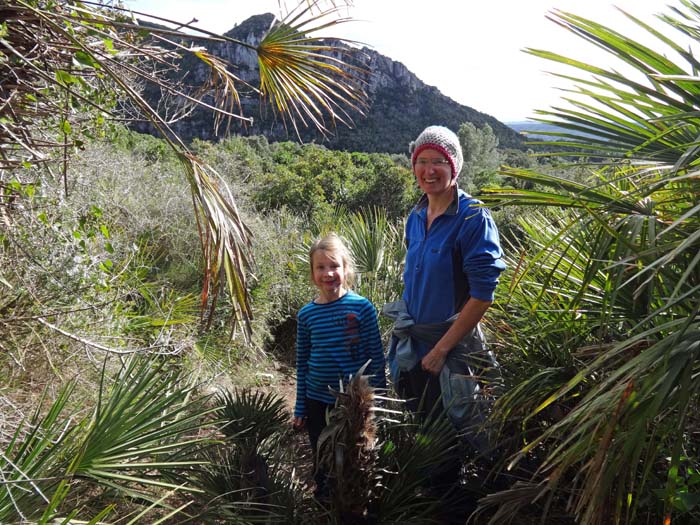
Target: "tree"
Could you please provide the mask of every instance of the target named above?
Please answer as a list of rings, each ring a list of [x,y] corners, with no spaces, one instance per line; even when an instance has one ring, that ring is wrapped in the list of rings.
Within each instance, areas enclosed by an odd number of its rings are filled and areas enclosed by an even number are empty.
[[[497,172],[501,159],[497,148],[499,143],[498,139],[489,125],[485,124],[480,128],[469,122],[465,122],[459,127],[458,134],[464,157],[464,164],[460,176],[460,184],[464,187],[470,189],[479,189],[493,179]]]

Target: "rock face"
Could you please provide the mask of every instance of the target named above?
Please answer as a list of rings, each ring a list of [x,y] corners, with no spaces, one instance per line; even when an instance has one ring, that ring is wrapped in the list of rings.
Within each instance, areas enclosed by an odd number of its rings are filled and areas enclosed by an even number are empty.
[[[402,64],[368,48],[364,48],[353,54],[355,63],[367,71],[365,80],[368,97],[368,107],[364,116],[356,112],[349,113],[355,123],[352,129],[339,124],[327,138],[313,128],[299,128],[302,141],[322,143],[333,149],[370,152],[405,153],[409,144],[427,125],[438,124],[447,126],[456,131],[461,124],[468,121],[479,127],[489,124],[497,136],[502,147],[523,148],[521,137],[513,130],[493,117],[460,104],[445,96],[435,87],[426,85]],[[228,130],[221,127],[215,135],[213,115],[203,110],[197,110],[187,118],[175,123],[174,128],[184,139],[218,140],[230,133],[249,135],[265,135],[270,141],[299,140],[293,129],[287,129],[269,108],[259,106],[259,97],[251,92],[250,96],[243,96],[241,101],[244,114],[254,118],[253,124],[244,126],[234,121]],[[209,51],[234,65],[233,73],[246,82],[257,85],[257,56],[252,50],[232,43],[220,43],[209,46]],[[229,31],[226,35],[254,46],[258,44],[275,19],[272,14],[255,15]],[[208,75],[207,66],[187,58],[182,65],[189,83],[195,86],[202,83]],[[146,97],[156,97],[155,93],[146,93]]]

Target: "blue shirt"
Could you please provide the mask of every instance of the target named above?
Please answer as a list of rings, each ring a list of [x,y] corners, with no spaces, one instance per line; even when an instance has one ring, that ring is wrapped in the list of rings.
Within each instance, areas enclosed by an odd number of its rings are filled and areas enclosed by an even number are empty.
[[[349,290],[344,296],[330,303],[319,304],[311,302],[302,307],[298,314],[297,343],[297,394],[294,417],[304,417],[306,413],[306,397],[329,404],[335,403],[335,398],[328,387],[338,390],[340,381],[345,383],[370,359],[372,360],[365,372],[370,378],[370,383],[376,387],[385,387],[385,362],[375,306],[365,298]]]
[[[461,190],[456,190],[453,202],[443,214],[435,218],[429,230],[427,230],[427,197],[423,196],[408,218],[406,228],[407,253],[404,274],[404,299],[410,316],[419,324],[443,322],[459,312],[469,297],[492,302],[500,273],[505,269],[497,228],[488,209],[480,206],[481,202],[472,198]],[[424,347],[420,353],[421,358],[429,349]]]

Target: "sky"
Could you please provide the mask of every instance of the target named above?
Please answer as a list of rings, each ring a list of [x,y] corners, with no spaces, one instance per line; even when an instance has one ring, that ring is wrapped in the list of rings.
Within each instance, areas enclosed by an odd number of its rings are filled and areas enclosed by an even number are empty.
[[[599,65],[609,62],[606,55],[546,17],[554,9],[575,14],[606,25],[630,37],[643,40],[647,36],[620,12],[619,8],[659,29],[667,27],[654,17],[660,13],[670,13],[669,5],[680,6],[679,0],[353,0],[351,6],[339,14],[351,17],[352,21],[336,26],[325,35],[357,41],[403,64],[426,84],[434,86],[453,100],[495,117],[503,122],[523,121],[534,115],[535,110],[559,105],[565,89],[573,86],[551,75],[552,71],[564,72],[562,67],[523,52],[524,48],[545,49]],[[181,22],[197,19],[199,27],[216,32],[224,33],[252,15],[270,12],[278,15],[295,6],[294,0],[125,0],[125,5],[133,10],[152,13]]]

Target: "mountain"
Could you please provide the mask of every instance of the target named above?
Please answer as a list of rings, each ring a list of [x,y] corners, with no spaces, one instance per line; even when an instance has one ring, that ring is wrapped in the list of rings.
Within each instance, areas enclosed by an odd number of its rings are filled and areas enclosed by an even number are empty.
[[[355,63],[367,71],[365,79],[369,102],[365,117],[353,111],[354,128],[349,129],[340,123],[330,137],[324,138],[317,130],[310,128],[299,128],[302,141],[322,143],[333,149],[371,152],[406,153],[409,143],[429,124],[442,124],[456,131],[461,124],[468,121],[479,127],[489,124],[499,140],[501,147],[523,148],[523,138],[515,131],[494,117],[458,103],[441,93],[436,87],[425,84],[402,64],[365,47],[352,53]],[[272,141],[297,139],[293,129],[287,130],[268,108],[261,108],[257,95],[242,97],[243,114],[254,117],[254,124],[244,127],[238,122],[233,122],[228,132],[249,135],[264,135]],[[236,65],[235,74],[244,81],[257,84],[257,58],[254,52],[239,45],[224,42],[212,44],[209,48],[210,52]],[[215,136],[213,118],[209,111],[197,109],[191,115],[175,124],[173,128],[185,139],[217,140],[224,134],[223,129]],[[251,17],[229,31],[225,35],[257,46],[275,17],[268,13]],[[207,78],[208,68],[194,58],[186,57],[182,64],[183,70],[188,71],[189,82],[193,85],[201,84]],[[161,93],[147,90],[146,97],[152,101],[157,100]],[[336,45],[350,47],[337,41],[329,41]]]

